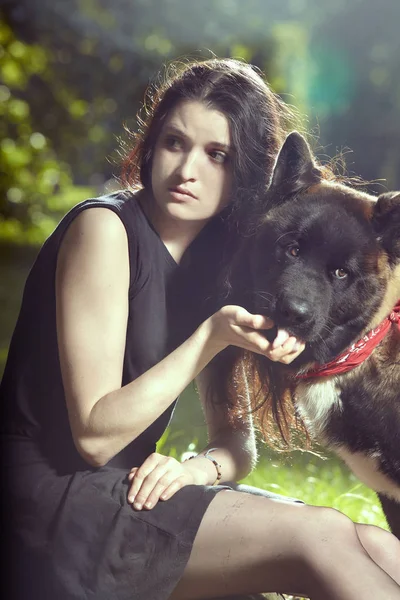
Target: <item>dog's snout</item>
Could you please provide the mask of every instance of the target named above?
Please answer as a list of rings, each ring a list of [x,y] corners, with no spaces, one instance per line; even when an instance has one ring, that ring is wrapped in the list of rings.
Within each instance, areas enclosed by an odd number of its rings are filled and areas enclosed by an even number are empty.
[[[312,318],[313,313],[312,306],[307,299],[295,297],[281,297],[278,303],[277,308],[285,324],[300,325],[308,323]]]

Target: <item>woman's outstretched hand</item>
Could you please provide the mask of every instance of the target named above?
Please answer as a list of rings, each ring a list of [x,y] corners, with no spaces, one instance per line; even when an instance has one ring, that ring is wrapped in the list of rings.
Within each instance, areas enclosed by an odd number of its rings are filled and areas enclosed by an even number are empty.
[[[153,508],[159,500],[165,501],[172,497],[176,492],[187,485],[196,484],[207,485],[207,473],[194,464],[195,460],[182,463],[171,457],[165,456],[158,453],[152,453],[144,462],[141,466],[132,468],[128,476],[131,485],[128,494],[128,501],[137,510],[144,508],[148,510]]]
[[[274,323],[266,317],[249,313],[245,308],[234,305],[226,305],[208,319],[211,339],[216,343],[221,343],[224,347],[232,345],[267,356],[271,360],[289,364],[304,350],[305,344],[281,330],[273,342],[268,341],[263,331],[273,328]]]

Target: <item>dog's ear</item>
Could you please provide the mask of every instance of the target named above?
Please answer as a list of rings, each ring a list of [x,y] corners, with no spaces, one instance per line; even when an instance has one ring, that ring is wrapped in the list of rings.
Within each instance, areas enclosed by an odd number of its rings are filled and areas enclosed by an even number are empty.
[[[377,239],[394,262],[400,261],[400,191],[395,192],[388,192],[380,195],[375,203],[372,221],[372,223],[377,235]]]
[[[295,130],[288,135],[282,147],[277,159],[274,169],[269,190],[277,193],[277,200],[294,194],[312,185],[321,181],[321,174],[316,165],[311,151],[308,144],[303,136]]]

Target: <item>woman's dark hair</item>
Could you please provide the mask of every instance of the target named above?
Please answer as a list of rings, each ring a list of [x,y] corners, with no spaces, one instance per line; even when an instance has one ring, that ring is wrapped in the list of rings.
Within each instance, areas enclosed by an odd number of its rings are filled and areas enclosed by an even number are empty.
[[[206,61],[183,64],[172,63],[167,69],[163,82],[148,87],[143,107],[144,116],[139,118],[140,129],[134,136],[134,146],[127,154],[122,166],[122,184],[126,187],[134,188],[141,185],[146,188],[150,188],[152,162],[156,143],[164,123],[170,112],[182,101],[200,101],[210,108],[220,111],[227,117],[230,127],[233,150],[232,164],[233,178],[233,193],[228,211],[237,224],[242,222],[242,214],[248,211],[259,202],[267,187],[278,151],[284,141],[289,125],[293,119],[293,112],[270,88],[256,68],[239,60],[214,58]]]
[[[148,87],[142,111],[139,115],[139,131],[133,134],[133,145],[126,154],[122,166],[121,181],[124,187],[132,189],[142,187],[150,189],[153,156],[158,137],[170,112],[182,101],[200,101],[208,107],[224,114],[228,120],[233,148],[232,161],[233,191],[229,206],[223,212],[222,219],[212,220],[192,246],[191,261],[184,286],[175,295],[178,318],[172,328],[179,333],[176,339],[181,342],[206,318],[228,301],[218,296],[219,282],[225,279],[227,266],[240,246],[240,236],[251,228],[254,215],[258,215],[270,180],[277,155],[289,130],[293,128],[295,113],[270,88],[256,67],[234,59],[215,59],[200,62],[174,63],[169,66],[162,82]],[[227,404],[232,423],[240,424],[243,409],[237,399],[250,392],[254,406],[260,402],[260,394],[266,400],[264,409],[271,408],[279,432],[285,440],[288,411],[286,407],[271,405],[268,392],[262,384],[258,390],[254,379],[249,389],[244,380],[245,365],[250,368],[240,348],[230,347],[212,361],[208,395],[211,401],[220,400]],[[265,436],[266,422],[263,416],[259,424]],[[277,438],[270,429],[269,441]],[[260,416],[271,412],[258,411]],[[197,254],[195,250],[200,247],[202,251]]]

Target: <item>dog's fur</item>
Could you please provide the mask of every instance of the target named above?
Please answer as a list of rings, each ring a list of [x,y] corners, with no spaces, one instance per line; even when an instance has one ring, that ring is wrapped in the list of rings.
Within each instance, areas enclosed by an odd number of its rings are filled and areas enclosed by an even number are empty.
[[[278,158],[270,187],[265,200],[265,210],[254,235],[248,237],[239,255],[238,281],[242,287],[247,276],[246,293],[237,299],[251,311],[269,316],[277,327],[306,342],[306,349],[291,365],[285,366],[265,360],[265,376],[281,378],[281,385],[275,385],[281,395],[291,389],[298,411],[312,436],[343,458],[359,479],[377,491],[390,527],[400,539],[400,329],[395,325],[368,359],[348,373],[305,380],[293,386],[293,376],[316,363],[323,364],[330,361],[380,323],[389,313],[400,297],[400,192],[383,194],[377,198],[324,178],[302,136],[295,132],[289,135]],[[235,289],[235,276],[232,280]]]

